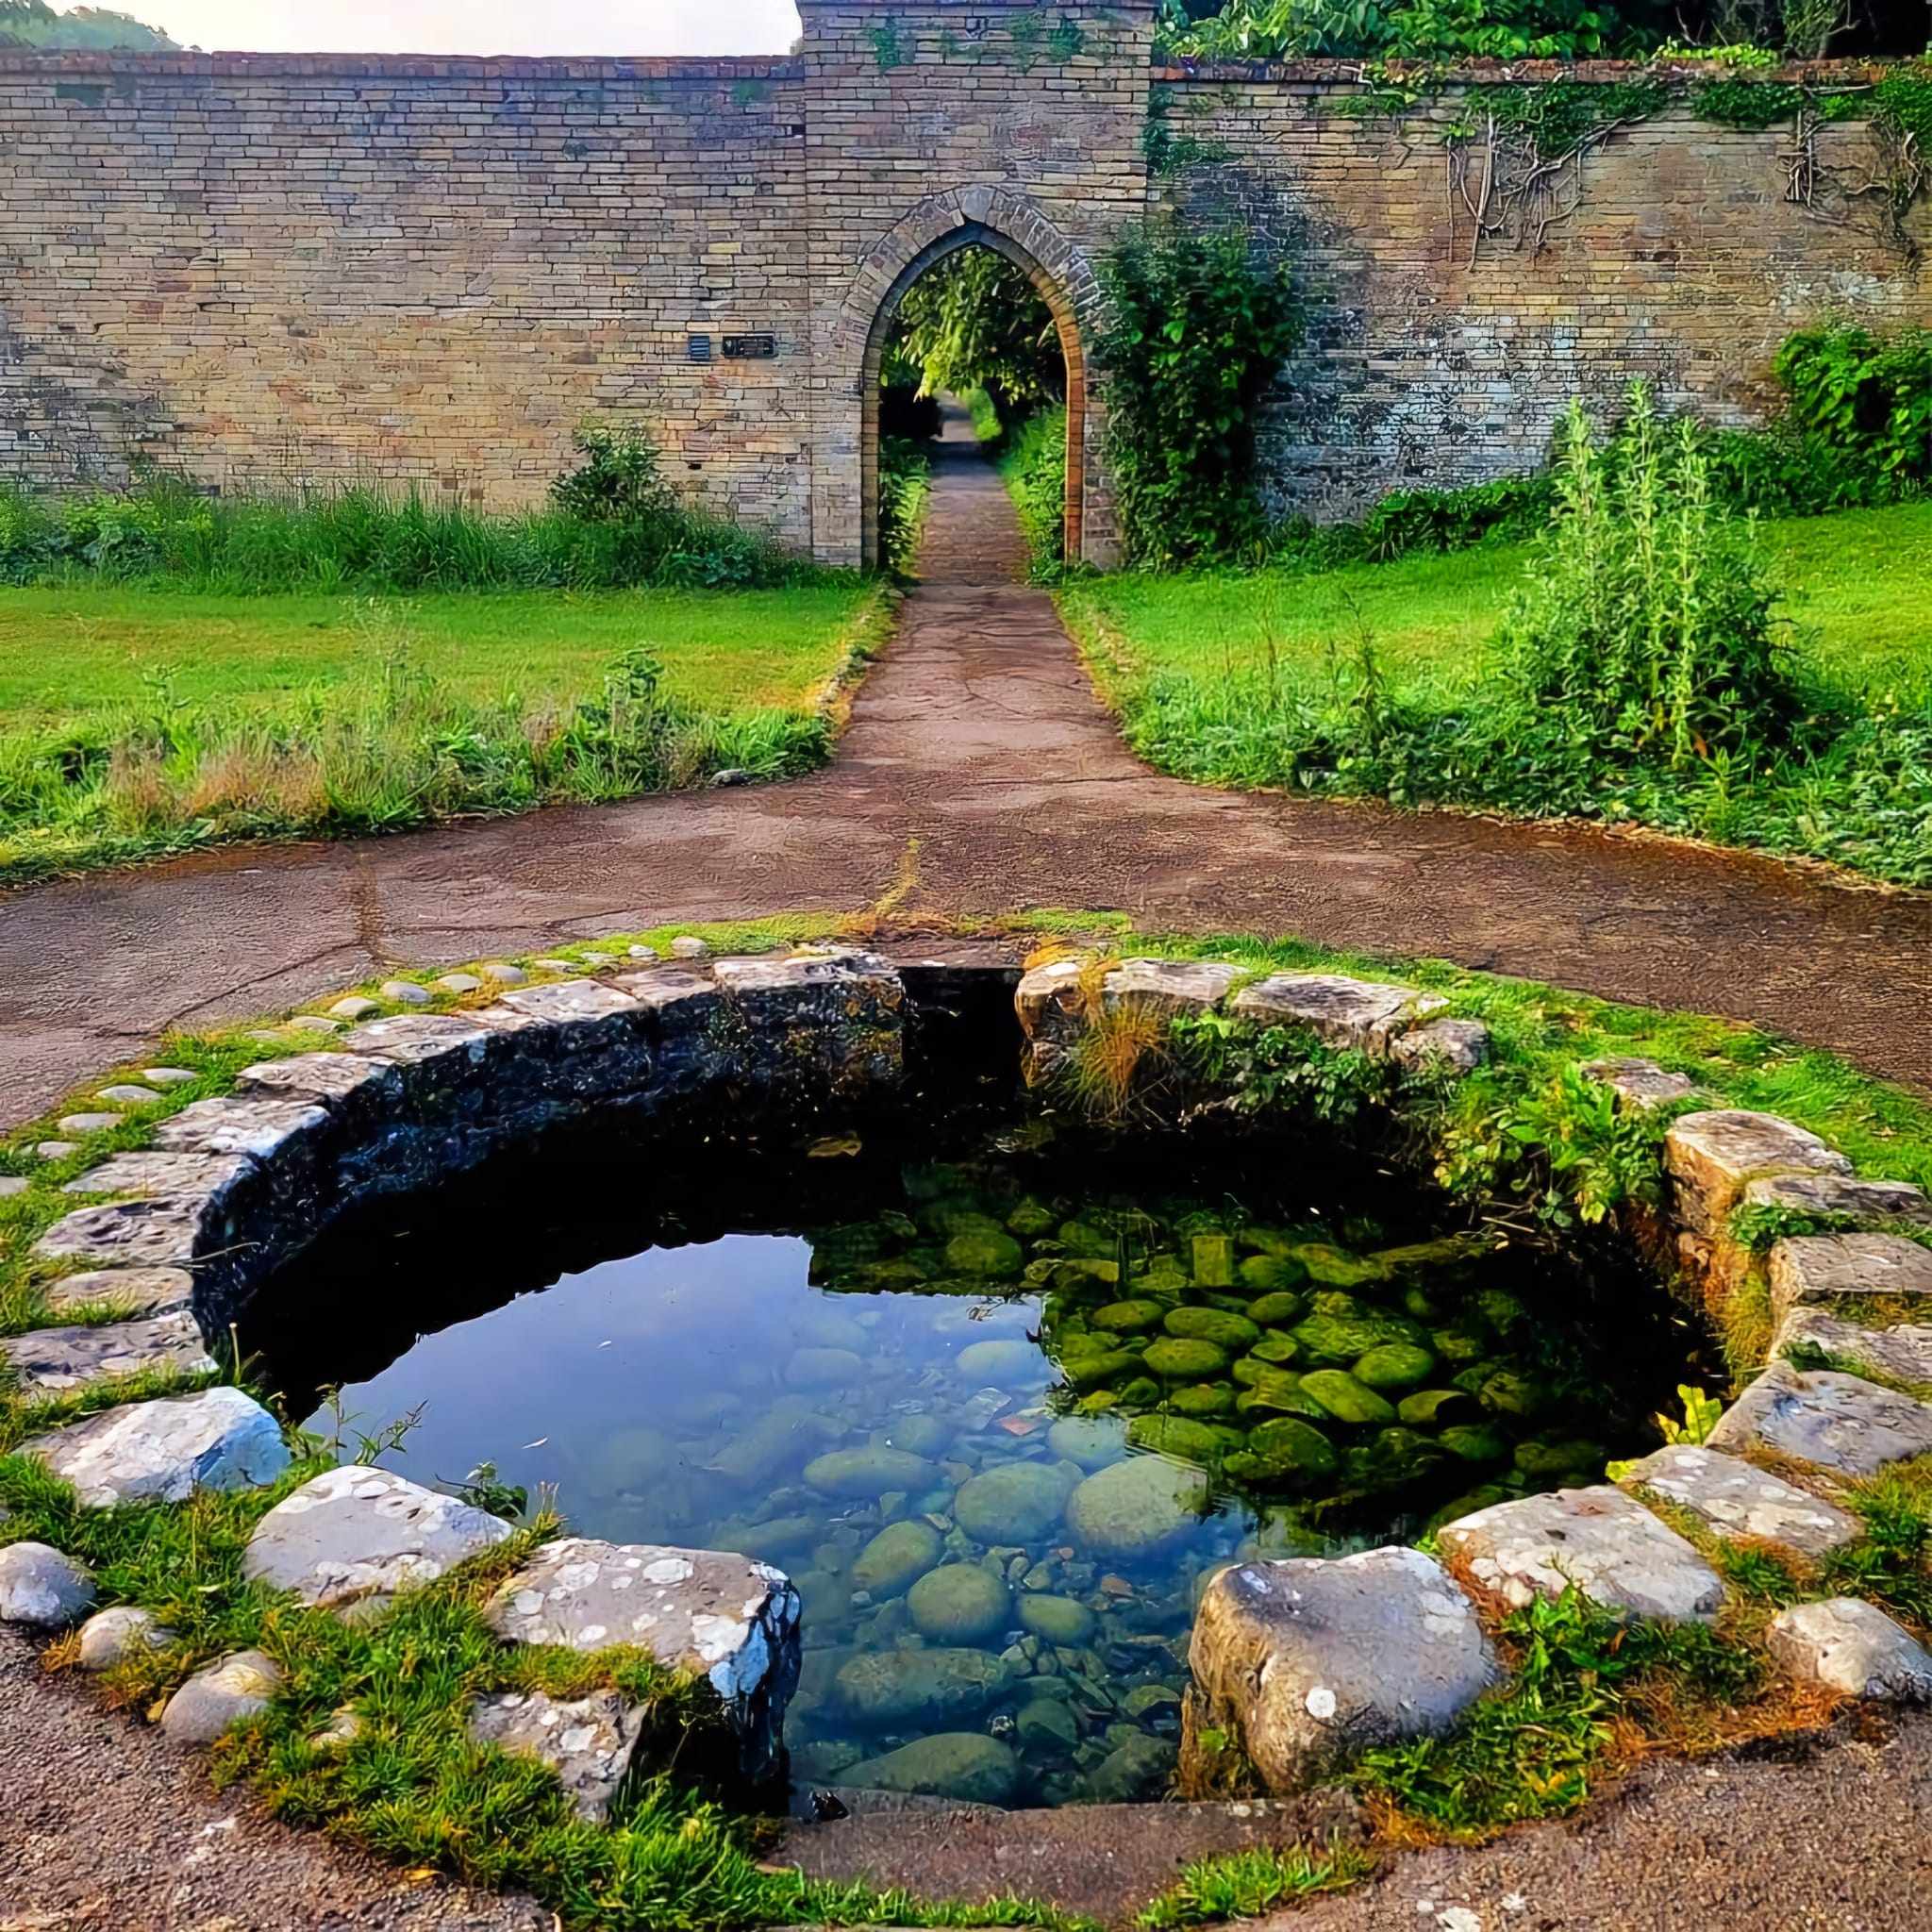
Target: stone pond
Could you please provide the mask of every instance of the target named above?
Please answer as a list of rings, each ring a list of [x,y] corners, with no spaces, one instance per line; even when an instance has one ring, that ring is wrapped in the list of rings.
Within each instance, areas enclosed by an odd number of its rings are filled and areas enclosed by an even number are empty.
[[[1649,1446],[1644,1421],[1681,1378],[1690,1337],[1661,1291],[1439,1224],[1416,1186],[1321,1158],[1302,1141],[1094,1133],[1055,1117],[1002,1118],[947,1128],[865,1130],[774,1155],[728,1142],[641,1164],[621,1135],[576,1138],[340,1224],[258,1295],[240,1339],[315,1431],[347,1445],[405,1416],[414,1426],[381,1460],[419,1480],[458,1481],[486,1462],[499,1483],[554,1491],[574,1534],[612,1542],[740,1551],[785,1571],[803,1598],[803,1672],[784,1722],[796,1779],[1019,1805],[1158,1797],[1173,1780],[1198,1587],[1231,1559],[1368,1551],[1504,1499],[1599,1478],[1607,1457]]]

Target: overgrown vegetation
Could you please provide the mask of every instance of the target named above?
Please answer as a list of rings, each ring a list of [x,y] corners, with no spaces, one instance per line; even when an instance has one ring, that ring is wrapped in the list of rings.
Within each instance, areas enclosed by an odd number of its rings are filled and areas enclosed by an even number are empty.
[[[891,329],[891,348],[917,374],[919,393],[929,396],[984,391],[1002,423],[1011,424],[1065,397],[1065,367],[1058,329],[1047,305],[1026,275],[1009,258],[982,244],[960,249],[934,265],[904,292]]]
[[[550,511],[494,516],[407,494],[358,489],[303,498],[266,495],[209,496],[177,480],[159,477],[127,492],[97,491],[49,500],[0,485],[0,584],[136,583],[228,594],[307,590],[395,594],[430,591],[660,587],[752,588],[811,582],[818,574],[762,537],[684,504],[662,477],[658,451],[639,429],[588,422],[575,432],[576,466],[553,485]]]
[[[929,491],[930,461],[924,443],[908,438],[881,436],[879,455],[878,495],[878,533],[880,567],[895,575],[906,575],[912,564]]]
[[[123,11],[82,5],[59,11],[40,0],[0,0],[0,47],[26,47],[51,51],[127,49],[137,51],[169,51],[178,45],[167,34]]]
[[[1704,441],[1690,427],[1660,425],[1640,389],[1620,436],[1606,445],[1578,408],[1571,413],[1556,479],[1551,532],[1535,550],[1495,640],[1461,682],[1432,687],[1398,684],[1363,623],[1349,622],[1319,672],[1284,664],[1264,633],[1265,662],[1225,660],[1223,675],[1137,674],[1091,624],[1101,597],[1079,592],[1068,602],[1139,751],[1189,777],[1386,797],[1398,804],[1456,803],[1537,815],[1628,820],[1738,844],[1825,858],[1903,885],[1932,884],[1932,682],[1870,694],[1819,674],[1785,612],[1755,527],[1719,503]],[[1901,593],[1923,600],[1924,571],[1902,561]],[[1283,595],[1257,579],[1256,596]]]
[[[1373,1871],[1374,1858],[1357,1847],[1338,1842],[1317,1850],[1299,1843],[1283,1847],[1261,1847],[1198,1861],[1184,1868],[1175,1885],[1141,1911],[1135,1923],[1146,1932],[1177,1932],[1177,1928],[1261,1916],[1301,1899],[1349,1888]]]
[[[1026,417],[1017,430],[1004,438],[998,459],[1002,478],[1014,503],[1036,577],[1053,576],[1065,560],[1064,539],[1067,411],[1061,405]]]
[[[1109,415],[1108,448],[1126,549],[1132,562],[1162,569],[1227,555],[1256,541],[1263,525],[1256,480],[1257,407],[1301,336],[1301,315],[1285,264],[1260,260],[1240,232],[1198,234],[1158,219],[1129,232],[1103,259],[1101,276],[1108,306],[1107,324],[1095,344],[1095,360],[1106,380]]]

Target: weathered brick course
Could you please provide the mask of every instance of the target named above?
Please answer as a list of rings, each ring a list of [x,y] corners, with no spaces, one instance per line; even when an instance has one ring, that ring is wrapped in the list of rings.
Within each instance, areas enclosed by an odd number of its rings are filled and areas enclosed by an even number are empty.
[[[1275,500],[1329,512],[1406,484],[1469,482],[1535,462],[1564,399],[1651,375],[1664,398],[1742,422],[1761,406],[1767,354],[1788,329],[1836,311],[1882,324],[1932,317],[1932,274],[1885,233],[1875,199],[1832,195],[1873,167],[1870,132],[1856,122],[1818,131],[1821,208],[1785,201],[1790,129],[1737,134],[1674,113],[1623,131],[1585,161],[1573,210],[1541,237],[1473,239],[1430,109],[1403,130],[1333,111],[1356,89],[1340,63],[1205,70],[1154,69],[1148,0],[1041,8],[1014,0],[804,0],[805,36],[792,58],[704,61],[0,53],[0,472],[50,485],[122,479],[149,459],[221,488],[386,482],[495,508],[539,502],[585,412],[636,416],[661,441],[670,475],[694,496],[836,564],[859,562],[874,535],[874,396],[882,312],[922,269],[968,240],[1002,247],[1037,276],[1059,323],[1074,380],[1068,515],[1085,554],[1104,559],[1114,544],[1098,400],[1084,378],[1098,295],[1093,264],[1124,225],[1158,204],[1201,222],[1241,218],[1301,263],[1311,329],[1266,441]],[[1165,125],[1191,143],[1185,164],[1149,179],[1144,147],[1151,87]],[[725,335],[773,335],[772,359],[724,358]]]

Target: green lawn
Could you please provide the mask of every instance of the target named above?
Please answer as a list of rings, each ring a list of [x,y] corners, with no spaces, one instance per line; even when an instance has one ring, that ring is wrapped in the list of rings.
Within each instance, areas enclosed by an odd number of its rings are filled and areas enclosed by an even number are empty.
[[[165,671],[177,696],[192,703],[268,704],[359,676],[383,651],[401,641],[422,667],[464,694],[481,698],[509,689],[528,699],[570,699],[594,691],[615,654],[641,643],[662,660],[671,691],[707,708],[806,708],[843,663],[850,628],[874,593],[858,581],[766,591],[483,591],[377,599],[303,593],[230,596],[113,587],[0,590],[0,730],[69,724],[142,696],[144,679]]]
[[[1104,635],[1125,678],[1175,675],[1204,678],[1267,669],[1271,645],[1284,670],[1321,670],[1331,646],[1352,649],[1365,628],[1385,664],[1399,681],[1426,684],[1446,696],[1474,680],[1527,557],[1528,545],[1506,545],[1322,572],[1174,576],[1123,575],[1074,583],[1061,595],[1067,616],[1091,642]],[[1807,655],[1835,679],[1876,698],[1932,699],[1932,505],[1917,504],[1768,525],[1761,531]]]

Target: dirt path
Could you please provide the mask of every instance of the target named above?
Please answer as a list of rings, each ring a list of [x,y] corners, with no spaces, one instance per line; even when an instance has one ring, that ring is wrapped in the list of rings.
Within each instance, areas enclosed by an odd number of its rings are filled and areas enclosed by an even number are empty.
[[[395,840],[219,853],[154,869],[54,884],[0,900],[0,1121],[22,1117],[170,1023],[245,1017],[395,964],[454,959],[639,924],[869,905],[892,884],[910,841],[918,841],[918,909],[982,916],[1030,905],[1124,910],[1153,927],[1252,931],[1449,958],[1595,991],[1762,1021],[1851,1055],[1872,1070],[1932,1086],[1932,895],[1894,896],[1828,885],[1766,861],[1564,827],[1500,824],[1457,816],[1215,792],[1152,774],[1126,754],[1043,593],[1019,583],[1022,543],[1007,495],[956,419],[939,454],[928,533],[898,640],[860,693],[837,759],[825,772],[786,785],[564,809]]]

